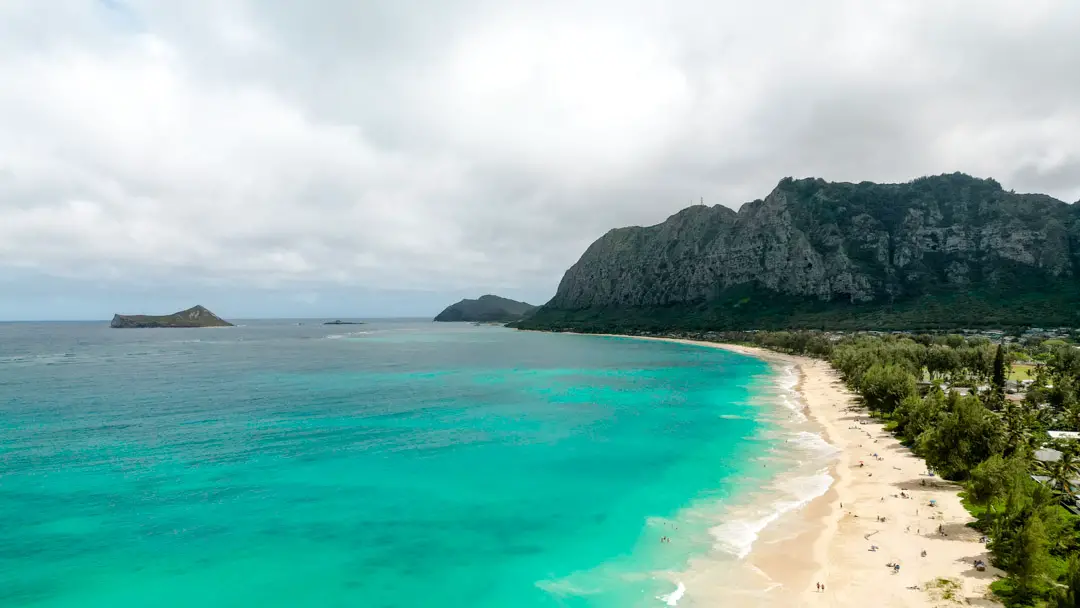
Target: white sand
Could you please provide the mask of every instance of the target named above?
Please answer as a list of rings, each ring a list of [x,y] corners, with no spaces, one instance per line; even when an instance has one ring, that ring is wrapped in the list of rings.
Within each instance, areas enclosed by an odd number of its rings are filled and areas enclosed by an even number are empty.
[[[722,588],[701,593],[708,580],[688,581],[690,606],[830,606],[875,607],[971,605],[1000,606],[986,598],[988,585],[1002,573],[991,567],[980,573],[973,568],[974,559],[990,560],[978,532],[964,525],[973,520],[961,504],[956,485],[928,475],[926,465],[875,422],[870,421],[828,363],[808,358],[783,355],[757,348],[673,339],[669,341],[721,348],[771,361],[797,365],[802,374],[799,388],[809,418],[818,424],[825,439],[841,450],[830,472],[835,480],[830,490],[798,512],[787,515],[763,533],[746,559],[748,571],[760,573],[760,594],[737,594]],[[950,600],[931,588],[938,579],[949,579],[957,585]],[[902,565],[898,574],[885,565],[890,562]],[[816,591],[817,582],[825,584],[825,592]],[[938,535],[938,526],[943,526],[947,536]],[[902,490],[912,498],[899,498]]]

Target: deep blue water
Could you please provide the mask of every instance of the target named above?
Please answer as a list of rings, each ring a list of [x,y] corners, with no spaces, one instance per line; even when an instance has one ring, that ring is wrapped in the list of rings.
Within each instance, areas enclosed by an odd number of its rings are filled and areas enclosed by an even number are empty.
[[[725,501],[763,473],[750,461],[769,447],[750,401],[771,372],[763,362],[717,350],[627,339],[527,333],[493,327],[401,321],[335,327],[291,321],[252,321],[239,328],[183,330],[112,330],[104,323],[0,324],[0,607],[237,606],[537,606],[655,606],[673,584],[653,573],[682,567],[690,554],[709,548],[704,530],[660,531],[689,505]]]

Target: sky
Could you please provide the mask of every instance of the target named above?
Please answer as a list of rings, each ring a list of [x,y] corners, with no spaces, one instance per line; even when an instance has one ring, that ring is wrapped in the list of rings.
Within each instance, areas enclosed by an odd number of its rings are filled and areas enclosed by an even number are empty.
[[[997,179],[1008,190],[1046,193],[1070,203],[1080,197],[1080,2],[1067,0],[825,0],[687,1],[343,0],[3,0],[0,4],[0,319],[108,319],[114,312],[163,314],[201,303],[225,318],[431,316],[457,299],[493,293],[538,304],[550,299],[563,273],[594,239],[616,226],[655,224],[694,201],[731,206],[764,197],[783,176],[892,182],[956,171]]]

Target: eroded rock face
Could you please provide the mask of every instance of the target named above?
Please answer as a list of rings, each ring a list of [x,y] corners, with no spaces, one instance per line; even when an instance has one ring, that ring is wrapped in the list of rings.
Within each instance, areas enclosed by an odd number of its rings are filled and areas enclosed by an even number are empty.
[[[907,184],[829,183],[819,179],[783,180],[765,199],[747,203],[737,212],[723,206],[686,208],[656,226],[613,229],[595,242],[565,274],[554,297],[544,308],[564,310],[611,307],[647,307],[713,300],[735,286],[750,284],[778,293],[832,302],[870,303],[914,296],[935,289],[1006,283],[1027,272],[1058,279],[1075,278],[1080,260],[1080,209],[1043,195],[1021,195],[1004,191],[996,182],[955,174],[920,179]]]

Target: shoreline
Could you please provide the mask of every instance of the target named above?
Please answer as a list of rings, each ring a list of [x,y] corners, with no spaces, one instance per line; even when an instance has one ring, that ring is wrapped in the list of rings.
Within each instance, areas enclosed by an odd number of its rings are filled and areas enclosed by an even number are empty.
[[[960,486],[929,475],[924,461],[898,442],[879,422],[872,421],[828,362],[746,346],[670,338],[602,334],[612,337],[654,340],[726,350],[778,365],[794,366],[799,376],[795,389],[804,413],[826,442],[838,450],[827,469],[833,480],[827,490],[807,503],[781,515],[765,527],[742,562],[748,572],[765,577],[757,591],[737,590],[716,581],[722,564],[691,567],[683,605],[768,606],[783,605],[932,607],[955,602],[978,606],[1001,606],[988,598],[988,586],[1002,573],[989,565],[984,573],[974,570],[973,560],[991,561],[977,531],[965,525],[974,520],[959,501]],[[899,562],[899,573],[885,565]],[[817,591],[818,582],[825,584],[825,592]],[[948,536],[937,534],[940,525]]]

